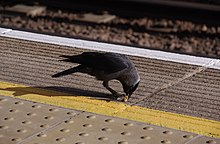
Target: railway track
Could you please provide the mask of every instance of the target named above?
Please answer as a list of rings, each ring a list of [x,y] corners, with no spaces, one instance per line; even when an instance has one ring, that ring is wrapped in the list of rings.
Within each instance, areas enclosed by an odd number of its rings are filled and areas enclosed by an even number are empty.
[[[92,2],[88,3],[84,0],[69,1],[67,0],[62,1],[58,0],[47,0],[49,1],[37,0],[30,2],[26,0],[20,0],[19,2],[30,4],[37,4],[60,9],[65,9],[70,11],[74,10],[85,11],[108,11],[117,15],[121,15],[130,17],[134,17],[151,16],[161,18],[177,19],[184,20],[188,20],[201,23],[208,24],[216,25],[220,24],[219,16],[220,12],[220,3],[217,1],[207,1],[205,2],[201,0],[189,1],[179,0],[175,1],[171,0],[139,0],[135,1],[133,0],[108,0],[104,2],[101,0],[93,0]],[[16,3],[18,1],[11,0],[12,3]]]
[[[25,29],[25,30],[62,36],[88,39],[108,42],[126,45],[131,45],[151,49],[158,49],[162,50],[195,55],[218,58],[220,55],[220,26],[218,21],[219,11],[219,5],[215,6],[211,5],[194,3],[189,5],[187,2],[158,1],[139,1],[135,4],[131,1],[121,1],[117,2],[113,1],[108,1],[105,3],[111,3],[107,9],[106,5],[99,1],[94,1],[89,8],[81,2],[77,1],[73,3],[69,1],[68,5],[58,0],[51,2],[38,1],[37,8],[36,5],[29,5],[25,7],[21,7],[22,10],[15,9],[16,5],[15,3],[6,3],[2,4],[0,26],[15,29]],[[139,6],[139,10],[130,8],[136,5]],[[119,11],[123,4],[127,5]],[[197,18],[201,19],[198,21],[195,19]],[[180,14],[181,11],[184,15]],[[175,16],[173,14],[175,10]],[[196,13],[199,17],[195,15]]]

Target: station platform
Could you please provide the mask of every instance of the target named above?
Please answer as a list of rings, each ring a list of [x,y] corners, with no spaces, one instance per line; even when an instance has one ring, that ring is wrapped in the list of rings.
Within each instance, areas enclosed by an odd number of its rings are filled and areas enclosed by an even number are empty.
[[[180,144],[220,144],[220,63],[218,59],[204,58],[143,49],[125,46],[120,46],[112,44],[105,44],[101,43],[32,33],[0,28],[0,107],[1,111],[0,128],[0,144],[8,144],[13,143],[24,144],[62,143],[69,144],[97,143],[140,144],[159,144],[163,143]],[[127,55],[132,59],[140,74],[141,78],[141,82],[139,88],[126,103],[114,101],[109,98],[109,92],[102,86],[102,82],[96,80],[92,77],[87,75],[78,73],[64,77],[55,79],[50,76],[55,73],[74,66],[74,64],[59,62],[59,55],[72,55],[81,53],[87,51],[105,51],[122,53]],[[118,82],[114,81],[110,83],[117,91],[122,91],[121,86]]]

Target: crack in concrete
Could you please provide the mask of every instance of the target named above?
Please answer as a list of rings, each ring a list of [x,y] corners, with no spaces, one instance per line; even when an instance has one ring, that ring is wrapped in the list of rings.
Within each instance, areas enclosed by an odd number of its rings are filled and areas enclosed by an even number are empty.
[[[202,135],[198,135],[194,137],[188,141],[183,144],[189,144],[199,138],[203,136]]]
[[[209,61],[206,65],[205,63],[203,66],[197,68],[191,72],[187,73],[182,77],[178,79],[175,79],[171,82],[167,84],[162,85],[159,89],[149,95],[150,96],[145,97],[138,101],[130,104],[130,105],[134,105],[138,104],[138,103],[150,98],[152,98],[152,97],[160,92],[165,90],[176,85],[185,80],[197,74],[198,73],[199,73],[206,70],[207,69],[212,66],[219,63],[220,61],[220,60],[213,60]]]

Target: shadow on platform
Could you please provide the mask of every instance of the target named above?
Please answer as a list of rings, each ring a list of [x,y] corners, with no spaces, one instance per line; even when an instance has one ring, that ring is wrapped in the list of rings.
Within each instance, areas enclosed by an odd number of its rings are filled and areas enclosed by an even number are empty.
[[[0,90],[6,91],[13,92],[13,96],[18,97],[16,96],[21,96],[29,94],[33,94],[47,96],[51,97],[56,96],[82,96],[91,97],[99,99],[112,100],[114,100],[111,94],[106,93],[98,92],[87,90],[79,89],[71,87],[53,86],[47,86],[43,87],[39,86],[41,87],[17,87],[5,88],[0,88]]]

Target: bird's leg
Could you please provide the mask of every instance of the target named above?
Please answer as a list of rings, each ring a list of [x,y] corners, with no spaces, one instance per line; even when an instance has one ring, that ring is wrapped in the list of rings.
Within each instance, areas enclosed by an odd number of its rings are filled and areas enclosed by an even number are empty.
[[[117,92],[116,91],[109,87],[108,81],[104,81],[103,84],[104,87],[109,90],[112,94],[118,98],[119,97],[125,96],[123,95],[122,95]]]
[[[104,81],[103,84],[104,87],[110,91],[113,95],[114,96],[118,99],[117,100],[125,102],[128,100],[128,96],[127,96],[124,94],[120,94],[111,88],[109,87],[108,82],[109,81]]]
[[[110,91],[113,95],[117,95],[118,93],[116,91],[109,87],[108,81],[104,81],[103,84],[104,87]]]

